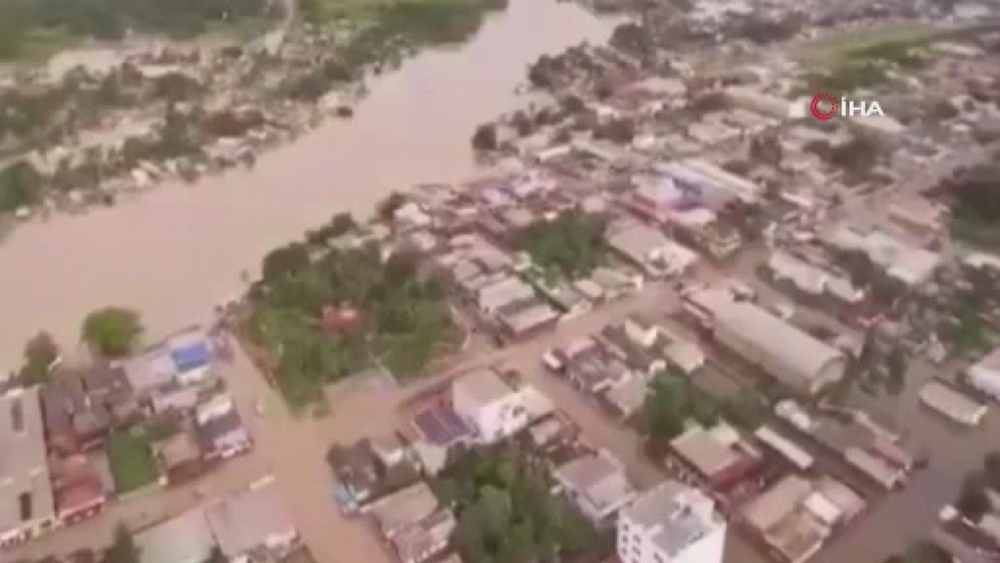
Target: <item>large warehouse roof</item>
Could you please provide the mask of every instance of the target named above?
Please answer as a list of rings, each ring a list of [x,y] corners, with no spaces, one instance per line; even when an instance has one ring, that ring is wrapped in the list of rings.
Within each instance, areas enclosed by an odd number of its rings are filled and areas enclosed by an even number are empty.
[[[719,291],[709,290],[690,297],[694,302],[709,311],[714,319],[716,337],[724,344],[733,348],[748,360],[759,365],[781,380],[790,385],[811,390],[822,384],[821,379],[839,379],[843,371],[844,356],[839,350],[819,340],[802,330],[782,320],[750,302],[733,300]]]

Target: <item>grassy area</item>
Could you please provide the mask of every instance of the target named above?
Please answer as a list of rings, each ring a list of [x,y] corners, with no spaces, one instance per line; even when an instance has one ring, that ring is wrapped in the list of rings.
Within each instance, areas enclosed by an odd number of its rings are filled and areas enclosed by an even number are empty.
[[[394,60],[407,50],[424,46],[461,42],[467,39],[479,29],[488,11],[505,8],[507,0],[298,0],[300,13],[305,21],[335,30],[334,36],[349,37],[345,45],[344,58],[352,67]]]
[[[156,481],[157,477],[157,469],[148,437],[144,433],[119,433],[114,435],[108,440],[107,453],[116,491],[119,495],[128,493],[142,488]]]
[[[953,218],[951,224],[951,234],[957,240],[963,241],[975,246],[995,249],[1000,246],[1000,224],[993,223],[958,212]]]
[[[921,22],[905,22],[853,31],[823,38],[801,50],[806,64],[811,70],[808,77],[808,87],[811,92],[845,93],[859,89],[878,86],[888,79],[887,68],[893,66],[904,68],[917,68],[928,60],[929,54],[927,49],[935,32],[935,28]]]
[[[0,59],[32,58],[51,51],[66,41],[82,41],[92,38],[103,41],[117,41],[132,33],[164,34],[177,39],[190,39],[205,33],[211,25],[222,25],[248,18],[262,18],[268,14],[269,8],[265,0],[174,0],[170,2],[155,0],[132,0],[125,2],[114,0],[90,0],[82,3],[78,0],[5,0],[4,18],[0,18]]]
[[[836,64],[848,59],[855,58],[867,52],[871,53],[886,45],[919,44],[928,42],[937,30],[933,27],[923,22],[908,21],[850,31],[820,38],[800,51],[807,61],[818,64]]]

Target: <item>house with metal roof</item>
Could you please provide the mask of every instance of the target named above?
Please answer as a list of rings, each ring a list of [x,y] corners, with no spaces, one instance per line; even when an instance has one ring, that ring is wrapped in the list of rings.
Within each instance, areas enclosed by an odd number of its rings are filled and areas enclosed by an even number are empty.
[[[193,509],[136,534],[134,542],[139,550],[139,563],[204,563],[217,545],[210,528],[203,509]]]
[[[607,452],[583,455],[562,465],[554,471],[554,477],[568,497],[580,510],[588,518],[599,527],[609,522],[617,512],[632,501],[637,496],[637,491],[626,475],[622,464]]]
[[[457,378],[452,384],[452,402],[455,412],[476,429],[479,440],[485,443],[492,443],[512,435],[526,427],[530,421],[523,394],[492,370],[480,369]]]
[[[752,303],[733,299],[730,293],[722,290],[709,289],[692,293],[686,296],[686,306],[695,309],[697,315],[707,320],[716,341],[737,353],[750,363],[755,364],[789,387],[807,394],[814,394],[843,377],[846,369],[846,358],[843,352],[784,321]]]
[[[210,529],[223,554],[231,560],[236,560],[253,552],[260,551],[281,555],[287,552],[298,540],[298,532],[290,512],[274,480],[267,480],[241,493],[206,508],[205,515]]]

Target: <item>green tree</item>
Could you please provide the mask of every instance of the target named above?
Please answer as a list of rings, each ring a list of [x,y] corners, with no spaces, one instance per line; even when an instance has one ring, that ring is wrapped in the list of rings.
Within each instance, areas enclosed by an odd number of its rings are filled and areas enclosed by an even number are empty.
[[[498,140],[496,128],[492,123],[487,123],[479,126],[476,130],[471,141],[473,148],[478,151],[490,151],[498,149]]]
[[[985,492],[984,476],[977,474],[967,476],[964,480],[954,507],[968,519],[974,522],[978,522],[991,508],[990,501]]]
[[[23,206],[29,206],[38,202],[41,194],[43,180],[41,175],[28,160],[19,160],[0,171],[0,211],[13,211]]]
[[[25,361],[20,374],[25,381],[31,383],[40,383],[46,380],[52,365],[59,356],[59,348],[49,333],[42,331],[37,334],[27,342],[24,353]]]
[[[214,546],[210,554],[203,563],[228,563],[228,560],[224,554],[219,546]]]
[[[262,274],[264,281],[269,283],[292,276],[307,269],[310,263],[309,252],[305,245],[298,243],[292,243],[272,251],[265,256],[262,265]]]
[[[97,310],[89,314],[84,320],[81,332],[82,340],[90,346],[92,350],[108,358],[122,357],[130,353],[136,347],[144,330],[139,313],[130,309],[112,306]]]
[[[685,423],[685,414],[682,399],[679,393],[679,386],[670,382],[658,378],[651,385],[653,390],[647,396],[642,409],[642,416],[646,432],[655,439],[666,440],[671,440],[683,432]]]
[[[996,489],[1000,489],[1000,451],[992,451],[984,456],[984,477],[989,486]]]
[[[607,256],[607,249],[604,239],[606,225],[603,218],[574,212],[564,214],[552,221],[541,221],[526,228],[518,237],[520,246],[529,253],[534,263],[548,272],[573,279],[586,275],[604,262]]]
[[[887,359],[888,376],[886,382],[886,390],[893,395],[897,395],[905,389],[906,379],[907,364],[903,349],[899,345],[892,349]]]
[[[114,535],[114,539],[112,544],[105,553],[101,563],[140,563],[140,550],[135,543],[131,531],[123,524],[119,524],[116,528]]]
[[[331,236],[336,237],[346,234],[356,227],[356,223],[352,215],[348,212],[344,212],[338,214],[333,217],[330,224],[331,230]]]

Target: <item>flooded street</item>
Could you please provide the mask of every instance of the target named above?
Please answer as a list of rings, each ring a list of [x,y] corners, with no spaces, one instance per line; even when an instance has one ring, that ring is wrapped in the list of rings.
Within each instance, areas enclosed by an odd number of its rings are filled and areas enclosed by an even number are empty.
[[[17,367],[25,340],[38,329],[50,330],[64,346],[76,343],[80,320],[91,310],[111,303],[140,310],[151,336],[203,319],[214,305],[238,292],[241,271],[255,272],[264,253],[326,221],[333,213],[349,210],[362,217],[386,194],[421,182],[459,179],[473,170],[469,141],[475,127],[522,103],[513,91],[526,77],[526,66],[541,54],[557,52],[583,41],[604,42],[614,24],[599,20],[575,4],[541,0],[512,0],[506,12],[491,17],[467,45],[425,52],[395,71],[370,82],[371,93],[349,121],[332,121],[294,143],[262,157],[253,171],[236,171],[189,186],[165,185],[135,200],[77,217],[61,217],[20,227],[0,247],[0,370]]]

